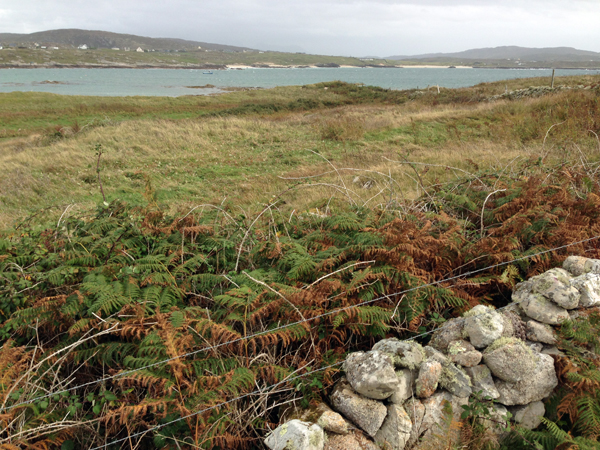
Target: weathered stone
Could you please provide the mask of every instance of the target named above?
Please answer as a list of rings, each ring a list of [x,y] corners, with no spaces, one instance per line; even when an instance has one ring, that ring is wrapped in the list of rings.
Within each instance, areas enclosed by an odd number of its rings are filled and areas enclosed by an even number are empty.
[[[457,340],[462,339],[463,325],[463,319],[454,318],[447,321],[442,327],[435,331],[429,344],[432,347],[442,352],[446,352],[450,342]]]
[[[406,402],[404,406],[406,411],[410,418],[412,424],[411,431],[406,447],[407,448],[411,449],[417,441],[421,435],[426,431],[422,426],[423,420],[425,413],[425,407],[420,400],[419,402],[416,398],[412,398]]]
[[[564,269],[556,268],[529,279],[533,284],[532,292],[540,294],[549,299],[559,306],[567,310],[576,308],[579,304],[580,295],[578,290],[571,286],[571,280],[568,272]]]
[[[371,436],[375,436],[385,418],[387,413],[387,409],[381,402],[367,398],[355,392],[345,378],[342,378],[335,387],[331,397],[332,405],[334,409],[342,414],[352,422]]]
[[[538,427],[542,422],[541,418],[545,415],[545,408],[543,402],[539,401],[536,401],[526,405],[522,406],[509,407],[509,411],[511,412],[513,420],[525,428],[532,430]]]
[[[286,420],[297,419],[304,422],[316,423],[318,425],[326,431],[339,434],[347,434],[349,431],[349,424],[340,414],[332,410],[329,406],[324,403],[319,403],[315,406],[313,406],[308,409],[297,409],[287,414]]]
[[[515,338],[500,338],[484,351],[483,356],[484,363],[488,366],[494,376],[502,380],[512,382],[518,382],[525,378],[531,377],[537,368],[537,358],[531,349],[526,346],[524,342]]]
[[[401,341],[394,338],[379,341],[373,346],[372,350],[387,354],[391,356],[395,366],[399,368],[407,368],[411,370],[418,369],[420,365],[425,358],[425,354],[421,345],[413,341]]]
[[[555,346],[544,346],[543,350],[540,352],[544,354],[558,356],[563,357],[566,355]]]
[[[596,259],[589,259],[585,262],[585,266],[584,269],[586,273],[600,274],[600,260]]]
[[[500,394],[496,388],[492,377],[491,372],[487,366],[482,364],[477,366],[465,369],[465,371],[471,380],[473,392],[481,392],[482,396],[488,396],[493,399],[497,399]]]
[[[294,419],[279,426],[268,435],[265,440],[265,444],[272,450],[322,450],[324,447],[325,436],[322,428],[315,424],[312,424]]]
[[[317,421],[317,425],[321,426],[324,430],[330,432],[338,434],[347,434],[349,431],[348,424],[344,418],[340,414],[333,411],[324,411],[318,419]]]
[[[380,450],[380,448],[374,443],[361,434],[358,432],[346,435],[338,435],[328,436],[327,442],[325,443],[324,450]]]
[[[520,306],[528,317],[543,323],[554,325],[560,324],[569,318],[569,314],[567,310],[557,305],[540,294],[535,294],[531,293],[520,302]]]
[[[542,343],[538,342],[530,341],[531,340],[527,340],[525,341],[524,341],[526,346],[534,352],[534,354],[536,353],[540,353],[542,350],[544,346]]]
[[[447,392],[439,391],[436,394],[422,401],[425,411],[422,419],[415,434],[417,440],[420,439],[416,446],[411,448],[413,450],[422,450],[435,448],[440,444],[439,440],[441,436],[446,444],[456,444],[460,438],[460,427],[447,427],[450,417],[445,415],[446,405],[450,407],[452,417],[451,421],[455,423],[460,421],[460,416],[463,410],[461,406],[468,403],[468,397],[462,398],[454,396]],[[411,432],[411,443],[414,435]],[[411,408],[407,404],[407,411]]]
[[[435,393],[442,373],[442,366],[439,362],[432,359],[429,359],[421,364],[418,377],[416,381],[416,392],[418,397],[423,398],[429,397]]]
[[[514,309],[518,309],[518,313],[513,310],[509,310],[505,309],[501,313],[503,319],[504,327],[502,334],[502,337],[515,337],[519,339],[526,340],[526,329],[525,324],[519,315],[523,312],[522,311],[519,306],[514,304]]]
[[[484,418],[480,420],[481,425],[489,432],[497,436],[504,436],[506,433],[505,428],[506,430],[508,411],[505,406],[498,404],[493,404],[490,409],[488,417]]]
[[[412,422],[408,414],[402,406],[392,404],[387,407],[388,413],[384,422],[380,429],[375,436],[375,442],[384,448],[388,448],[391,450],[403,450],[410,436],[412,426]]]
[[[398,386],[395,391],[389,399],[393,404],[397,404],[401,405],[408,399],[414,395],[416,391],[415,383],[417,375],[417,371],[412,371],[408,369],[404,369],[395,372],[398,379]]]
[[[451,363],[444,366],[442,370],[442,374],[440,378],[439,385],[455,396],[463,398],[463,397],[467,397],[472,394],[471,382],[469,377],[464,370]]]
[[[344,363],[344,368],[348,381],[355,391],[367,397],[375,399],[384,399],[390,397],[394,392],[398,385],[398,380],[396,376],[392,359],[389,355],[376,351],[370,351],[365,353],[361,352],[352,353],[348,355]]]
[[[567,270],[571,274],[574,276],[579,276],[585,273],[585,264],[588,258],[579,256],[569,256],[563,263],[563,269]]]
[[[502,316],[497,312],[490,308],[483,305],[477,305],[465,314],[464,330],[468,336],[471,344],[477,348],[485,348],[497,339],[501,337],[504,325]]]
[[[448,347],[448,354],[451,361],[463,367],[472,367],[478,365],[482,358],[482,354],[474,348],[472,344],[463,340],[458,340],[450,343]]]
[[[448,357],[436,349],[430,346],[425,346],[424,349],[427,360],[428,359],[434,360],[439,362],[442,366],[447,365],[450,361]]]
[[[580,299],[580,307],[585,307],[587,308],[600,305],[600,275],[595,273],[586,273],[571,280],[572,286],[577,289],[581,296]]]
[[[554,388],[558,385],[558,381],[554,366],[554,361],[551,356],[544,354],[539,354],[538,357],[537,367],[532,376],[526,377],[519,382],[513,383],[500,380],[496,381],[495,385],[500,395],[496,401],[507,406],[518,405],[525,405],[532,402],[544,399],[551,394]]]
[[[529,320],[527,323],[527,338],[532,341],[540,342],[548,344],[555,344],[556,340],[553,329],[549,326],[533,320]]]

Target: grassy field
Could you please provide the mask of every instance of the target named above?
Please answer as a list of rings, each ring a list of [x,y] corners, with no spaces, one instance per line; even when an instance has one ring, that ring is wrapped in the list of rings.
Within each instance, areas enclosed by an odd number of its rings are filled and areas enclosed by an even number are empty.
[[[510,172],[512,164],[530,158],[544,157],[546,162],[558,164],[567,159],[598,158],[598,139],[592,132],[599,108],[597,90],[572,90],[516,101],[486,99],[505,91],[549,82],[545,79],[529,79],[485,84],[456,90],[393,91],[338,83],[237,92],[212,97],[196,96],[173,98],[142,97],[124,98],[62,96],[40,93],[0,94],[0,200],[2,207],[0,227],[6,228],[43,208],[50,208],[41,215],[45,220],[58,218],[69,204],[71,211],[92,206],[102,199],[97,169],[108,201],[116,199],[142,203],[148,181],[156,187],[158,202],[169,210],[190,208],[201,203],[213,203],[252,211],[282,192],[291,212],[330,207],[338,201],[372,206],[386,202],[390,195],[411,199],[423,194],[423,187],[448,181],[477,167]],[[599,77],[563,77],[555,83],[576,86],[598,83]]]
[[[141,52],[104,49],[77,50],[71,49],[29,49],[7,48],[0,51],[0,66],[55,65],[66,65],[83,66],[87,65],[130,66],[171,66],[178,67],[212,65],[271,65],[294,66],[326,64],[348,65],[362,67],[368,64],[393,66],[394,63],[383,60],[363,61],[357,58],[306,54],[301,53],[265,52],[239,52],[207,51],[200,50],[194,51],[162,52]]]
[[[478,304],[507,305],[518,282],[561,264],[569,253],[600,258],[600,77],[574,77],[557,80],[557,90],[529,89],[502,99],[501,93],[549,83],[547,79],[514,80],[460,89],[395,91],[336,82],[268,90],[235,92],[214,97],[122,98],[65,97],[36,93],[0,95],[2,136],[0,146],[0,404],[9,405],[0,416],[0,448],[179,448],[235,449],[262,448],[263,437],[281,421],[290,403],[304,407],[328,397],[347,352],[368,349],[381,337],[419,338],[424,346],[429,337],[421,335]],[[600,371],[588,348],[598,348],[598,314],[563,323],[557,347],[566,354],[558,362],[575,377],[566,377],[546,404],[547,430],[517,431],[506,446],[493,446],[484,428],[462,421],[461,444],[446,448],[511,450],[536,448],[595,448],[600,408],[597,387]]]

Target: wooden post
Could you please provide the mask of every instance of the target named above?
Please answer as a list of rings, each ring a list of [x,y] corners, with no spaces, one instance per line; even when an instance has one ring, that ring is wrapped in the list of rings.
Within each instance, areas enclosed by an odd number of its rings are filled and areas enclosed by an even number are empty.
[[[552,70],[551,88],[552,90],[554,87],[554,81],[555,73],[555,69]]]

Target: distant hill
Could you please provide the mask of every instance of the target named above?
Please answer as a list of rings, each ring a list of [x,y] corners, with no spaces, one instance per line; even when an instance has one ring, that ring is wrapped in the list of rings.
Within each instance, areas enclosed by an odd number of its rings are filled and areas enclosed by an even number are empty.
[[[91,48],[135,48],[140,47],[146,50],[168,51],[197,49],[201,47],[206,50],[227,51],[237,52],[244,51],[253,51],[249,48],[169,38],[155,38],[124,34],[95,30],[67,29],[59,29],[26,34],[0,33],[0,44],[7,46],[11,44],[16,45],[24,45],[36,43],[40,45],[55,45],[63,47],[74,48],[84,44]]]
[[[600,53],[575,49],[570,47],[538,48],[531,48],[515,46],[501,46],[503,47],[472,49],[454,53],[438,53],[404,56],[396,55],[387,57],[386,59],[393,60],[407,60],[424,59],[429,60],[438,59],[492,60],[514,60],[519,59],[524,62],[559,61],[570,61],[574,62],[591,61],[600,61]]]

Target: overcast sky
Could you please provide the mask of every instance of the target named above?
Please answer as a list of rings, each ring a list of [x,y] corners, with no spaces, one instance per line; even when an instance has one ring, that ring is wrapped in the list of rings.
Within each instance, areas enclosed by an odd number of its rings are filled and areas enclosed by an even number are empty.
[[[25,33],[63,28],[77,28],[109,31],[155,37],[169,37],[271,50],[296,51],[331,55],[376,56],[406,55],[440,52],[454,52],[475,48],[515,45],[529,47],[550,47],[565,46],[600,52],[600,0],[167,0],[1,0],[0,5],[0,32]]]

